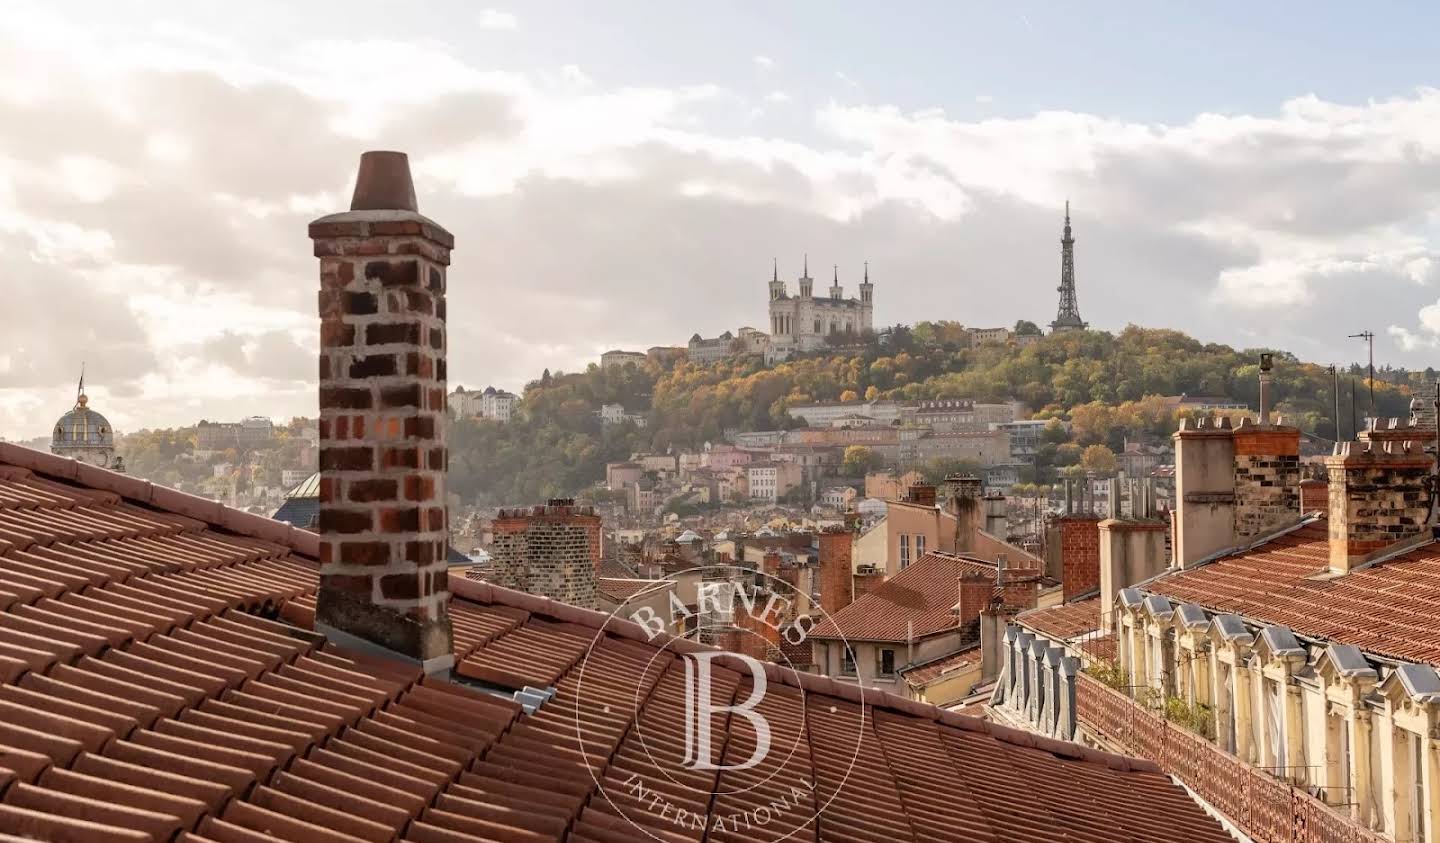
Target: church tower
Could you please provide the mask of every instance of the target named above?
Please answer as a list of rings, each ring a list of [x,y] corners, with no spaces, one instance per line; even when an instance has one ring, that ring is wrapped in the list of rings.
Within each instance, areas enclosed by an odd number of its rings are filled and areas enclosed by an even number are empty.
[[[778,280],[778,261],[772,260],[772,279],[769,283],[770,295],[771,302],[784,298],[786,295],[785,283]]]
[[[860,298],[862,305],[870,306],[873,305],[873,285],[870,281],[868,275],[868,260],[864,264],[864,273],[862,282],[859,286],[860,292]]]
[[[843,290],[838,281],[838,265],[833,267],[832,284],[829,291],[830,298],[833,300],[839,300],[843,298]]]
[[[802,275],[799,279],[800,298],[807,299],[812,297],[813,282],[808,273],[808,254],[805,254]]]
[[[1062,240],[1062,260],[1060,285],[1057,290],[1060,294],[1057,318],[1050,326],[1053,333],[1086,329],[1089,325],[1081,319],[1078,310],[1074,272],[1074,239],[1072,235],[1068,201],[1067,199]]]

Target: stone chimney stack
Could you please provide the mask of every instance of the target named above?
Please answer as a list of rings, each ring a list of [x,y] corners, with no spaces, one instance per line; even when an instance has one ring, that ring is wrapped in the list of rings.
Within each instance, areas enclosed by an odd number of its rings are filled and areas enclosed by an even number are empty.
[[[589,609],[598,608],[598,537],[601,530],[601,519],[591,507],[578,505],[571,499],[552,499],[542,506],[499,510],[491,525],[493,531],[491,581],[498,585]]]
[[[1334,455],[1325,459],[1329,480],[1329,569],[1340,575],[1394,544],[1418,537],[1429,530],[1432,504],[1430,480],[1435,461],[1416,443],[1399,443],[1337,442]]]
[[[949,513],[955,517],[951,551],[958,553],[974,552],[977,542],[977,533],[986,527],[989,513],[988,505],[982,495],[982,485],[980,479],[971,475],[955,475],[947,476],[945,484],[951,492],[946,504]]]
[[[828,528],[817,534],[820,575],[820,600],[822,609],[828,614],[832,615],[849,605],[853,599],[853,570],[852,559],[854,535],[850,531],[838,528]]]
[[[1299,429],[1269,420],[1270,355],[1261,355],[1261,413],[1258,419],[1245,418],[1234,428],[1227,418],[1184,420],[1174,437],[1176,445],[1176,485],[1177,511],[1175,519],[1174,567],[1185,568],[1215,553],[1243,544],[1297,522],[1301,513],[1300,486]]]
[[[445,413],[446,409],[445,285],[453,239],[447,231],[419,214],[406,156],[397,152],[366,152],[362,157],[350,211],[316,219],[308,228],[320,266],[320,557],[322,566],[316,618],[316,629],[349,646],[373,646],[420,663],[427,672],[448,670],[454,664],[446,566],[447,544]]]

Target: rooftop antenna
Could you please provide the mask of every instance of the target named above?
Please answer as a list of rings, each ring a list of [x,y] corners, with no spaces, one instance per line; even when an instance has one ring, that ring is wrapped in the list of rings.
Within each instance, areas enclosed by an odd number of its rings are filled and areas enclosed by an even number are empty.
[[[1376,418],[1374,391],[1374,361],[1373,348],[1375,335],[1372,331],[1366,330],[1355,334],[1347,335],[1351,338],[1357,338],[1366,340],[1369,347],[1369,376],[1368,380],[1369,390],[1369,414],[1371,418]]]
[[[1332,364],[1329,368],[1333,379],[1333,409],[1332,418],[1334,426],[1334,438],[1337,443],[1341,441],[1341,432],[1339,410],[1340,412],[1340,384],[1338,367]]]

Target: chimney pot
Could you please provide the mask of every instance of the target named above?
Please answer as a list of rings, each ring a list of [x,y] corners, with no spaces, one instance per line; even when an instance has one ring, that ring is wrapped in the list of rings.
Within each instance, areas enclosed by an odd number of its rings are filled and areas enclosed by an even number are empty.
[[[351,211],[392,210],[419,212],[407,154],[395,151],[367,151],[362,154],[351,205]]]

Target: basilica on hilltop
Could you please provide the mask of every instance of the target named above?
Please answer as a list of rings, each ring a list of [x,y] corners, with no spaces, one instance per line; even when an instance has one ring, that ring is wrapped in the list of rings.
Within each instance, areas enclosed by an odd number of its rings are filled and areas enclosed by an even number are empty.
[[[778,263],[772,267],[772,279],[769,285],[770,345],[769,356],[782,360],[794,354],[818,350],[826,345],[826,336],[848,334],[852,336],[873,330],[873,285],[870,281],[866,263],[862,281],[859,285],[860,298],[846,298],[838,277],[838,267],[834,268],[828,296],[816,297],[813,293],[813,281],[809,275],[807,255],[798,284],[798,296],[790,296],[785,283],[778,278]]]

